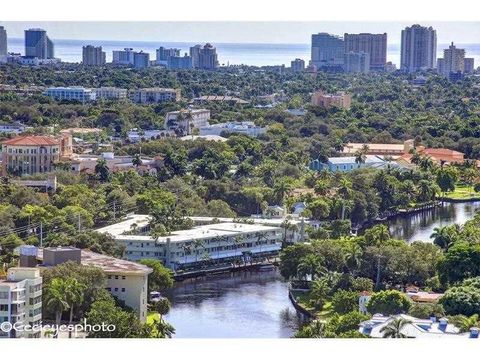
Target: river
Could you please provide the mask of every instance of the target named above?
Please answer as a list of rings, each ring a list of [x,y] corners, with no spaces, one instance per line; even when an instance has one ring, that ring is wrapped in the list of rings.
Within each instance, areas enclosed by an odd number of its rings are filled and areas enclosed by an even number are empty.
[[[399,239],[404,239],[408,242],[420,241],[429,242],[433,241],[430,237],[436,227],[441,227],[453,224],[462,224],[473,217],[476,211],[480,209],[480,202],[465,202],[463,203],[444,203],[442,207],[434,208],[417,213],[404,216],[400,216],[390,220],[388,224],[392,237]]]
[[[287,338],[292,336],[298,328],[302,320],[289,301],[287,284],[276,271],[264,272],[247,271],[193,279],[177,283],[167,296],[172,303],[172,309],[164,318],[176,328],[175,338]],[[404,238],[407,242],[419,241],[431,242],[430,236],[434,228],[455,223],[462,224],[473,217],[476,210],[480,209],[480,202],[447,203],[442,207],[390,220],[388,225],[393,238]]]
[[[172,309],[164,318],[176,328],[175,338],[290,338],[295,332],[301,323],[301,317],[293,307],[288,297],[288,286],[277,271],[260,272],[256,271],[243,271],[245,272],[230,273],[187,280],[176,284],[172,290],[166,295],[172,303]]]

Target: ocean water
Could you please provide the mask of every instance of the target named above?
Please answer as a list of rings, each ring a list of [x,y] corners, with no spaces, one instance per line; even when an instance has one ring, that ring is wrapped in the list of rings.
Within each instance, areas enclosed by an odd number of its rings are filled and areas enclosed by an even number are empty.
[[[308,63],[310,56],[310,44],[267,44],[229,43],[215,43],[220,64],[224,65],[231,64],[240,64],[260,66],[269,65],[283,65],[290,66],[290,61],[296,58],[304,59]],[[179,42],[125,41],[95,40],[79,40],[53,39],[55,50],[55,56],[66,62],[82,62],[82,46],[87,45],[102,46],[106,54],[107,62],[112,61],[112,51],[128,47],[150,53],[150,59],[154,60],[156,56],[156,50],[159,46],[180,48],[182,54],[189,51],[190,47],[196,45],[196,43]],[[465,48],[466,56],[475,58],[475,67],[480,66],[480,44],[455,44],[459,48]],[[387,61],[391,61],[399,67],[400,61],[400,46],[396,44],[389,44],[387,51]],[[24,53],[24,40],[17,38],[9,39],[8,52]],[[449,44],[439,44],[437,57],[442,57],[443,49],[447,48]]]

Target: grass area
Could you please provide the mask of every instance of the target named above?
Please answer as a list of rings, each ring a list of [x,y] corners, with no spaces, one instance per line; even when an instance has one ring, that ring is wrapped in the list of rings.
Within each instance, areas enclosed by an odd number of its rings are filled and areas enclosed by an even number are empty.
[[[447,198],[457,200],[468,200],[474,198],[480,198],[480,193],[473,191],[473,187],[464,185],[457,185],[454,191],[452,192],[448,192],[445,194],[445,198]]]

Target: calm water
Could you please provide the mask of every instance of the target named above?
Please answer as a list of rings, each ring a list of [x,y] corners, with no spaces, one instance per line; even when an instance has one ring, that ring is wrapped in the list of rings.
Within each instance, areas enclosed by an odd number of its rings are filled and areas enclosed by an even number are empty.
[[[310,44],[256,44],[238,43],[234,44],[220,43],[215,43],[220,64],[241,64],[261,66],[266,65],[279,65],[284,64],[290,67],[290,61],[296,58],[302,58],[308,63],[310,56]],[[55,48],[55,56],[66,62],[80,62],[82,57],[82,46],[89,45],[102,46],[106,54],[107,62],[112,61],[112,50],[120,50],[129,47],[150,53],[151,60],[155,59],[156,54],[155,50],[160,46],[180,48],[183,52],[188,52],[190,47],[197,43],[179,42],[164,42],[160,40],[156,42],[96,40],[53,40]],[[457,44],[455,46],[466,49],[466,57],[475,57],[475,66],[480,65],[480,44]],[[387,60],[399,66],[400,62],[400,50],[398,44],[388,44]],[[10,38],[8,44],[8,52],[24,53],[24,39]],[[443,49],[448,48],[448,44],[439,44],[437,57],[443,57]]]
[[[166,318],[176,329],[176,338],[287,338],[292,336],[301,323],[301,316],[297,314],[289,300],[287,285],[276,271],[269,272],[245,272],[220,275],[213,277],[200,278],[179,283],[167,294],[173,306]],[[403,238],[407,241],[430,241],[430,235],[435,227],[449,225],[455,223],[462,224],[473,217],[480,208],[480,202],[445,204],[444,207],[431,210],[390,221],[389,226],[392,235],[397,238]]]
[[[287,338],[292,336],[300,324],[301,316],[297,314],[288,297],[288,291],[287,284],[276,271],[262,272],[249,271],[230,274],[224,274],[212,277],[194,279],[176,284],[173,290],[167,295],[171,301],[173,306],[169,314],[164,317],[177,329],[175,337],[182,338]]]
[[[393,238],[404,239],[409,242],[417,241],[432,242],[430,238],[434,228],[455,224],[462,224],[473,217],[476,211],[480,210],[480,202],[471,202],[467,203],[447,203],[442,207],[429,210],[402,218],[401,217],[389,221],[389,228]]]

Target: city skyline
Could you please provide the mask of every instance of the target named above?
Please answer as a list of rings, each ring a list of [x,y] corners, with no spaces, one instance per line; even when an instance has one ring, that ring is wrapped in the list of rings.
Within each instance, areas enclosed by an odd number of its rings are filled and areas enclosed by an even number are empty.
[[[373,21],[367,22],[238,22],[116,22],[32,22],[14,21],[16,22],[1,22],[0,26],[4,26],[10,39],[22,38],[25,28],[40,27],[46,30],[53,40],[90,40],[99,41],[103,40],[183,42],[206,42],[260,44],[264,43],[279,44],[308,44],[311,34],[323,32],[342,36],[346,33],[388,33],[388,44],[400,44],[402,29],[417,23],[423,26],[433,26],[437,31],[439,44],[453,42],[466,44],[477,43],[480,38],[480,22],[435,22],[431,21],[379,22]]]

